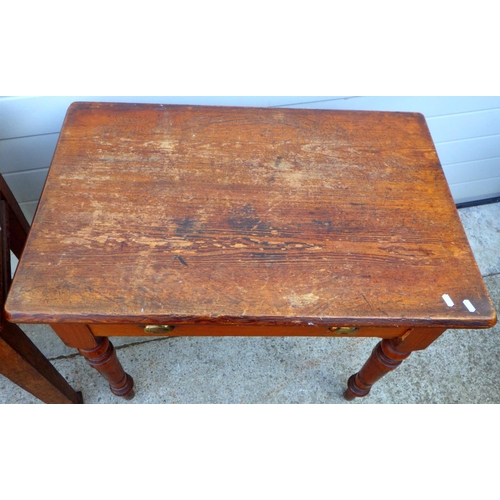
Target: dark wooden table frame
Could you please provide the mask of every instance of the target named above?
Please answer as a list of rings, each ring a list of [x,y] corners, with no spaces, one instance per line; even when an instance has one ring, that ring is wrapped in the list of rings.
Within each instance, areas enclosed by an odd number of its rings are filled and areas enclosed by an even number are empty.
[[[3,306],[11,284],[11,250],[18,259],[21,255],[29,232],[29,225],[10,189],[0,174],[0,302],[2,306],[2,315],[0,315],[0,373],[14,383],[45,403],[62,404],[74,404],[83,402],[82,394],[75,391],[23,331],[15,324],[5,321],[3,314]]]
[[[491,328],[497,320],[495,312],[466,237],[423,116],[416,113],[399,113],[97,103],[74,103],[68,111],[28,241],[6,305],[6,313],[13,322],[49,323],[66,345],[76,348],[109,382],[114,395],[132,397],[134,380],[124,372],[108,337],[128,335],[329,336],[377,337],[382,339],[360,371],[349,379],[345,399],[366,396],[377,379],[396,367],[415,350],[425,349],[447,329]]]

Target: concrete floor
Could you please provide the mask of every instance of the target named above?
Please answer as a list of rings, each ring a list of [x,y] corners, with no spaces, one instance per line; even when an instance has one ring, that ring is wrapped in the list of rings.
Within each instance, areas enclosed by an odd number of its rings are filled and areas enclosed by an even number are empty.
[[[414,353],[397,369],[386,376],[375,385],[368,397],[348,403],[342,397],[348,377],[363,365],[378,339],[320,338],[191,338],[187,337],[165,338],[112,338],[124,369],[135,379],[135,398],[129,402],[112,395],[105,381],[83,359],[74,349],[67,348],[47,326],[23,325],[23,329],[76,390],[82,391],[85,403],[119,403],[123,404],[168,403],[326,403],[334,404],[436,403],[500,403],[500,323],[490,330],[448,331],[426,350]],[[460,215],[476,258],[496,309],[500,312],[500,203],[460,209]],[[37,399],[0,375],[0,404],[40,403]]]

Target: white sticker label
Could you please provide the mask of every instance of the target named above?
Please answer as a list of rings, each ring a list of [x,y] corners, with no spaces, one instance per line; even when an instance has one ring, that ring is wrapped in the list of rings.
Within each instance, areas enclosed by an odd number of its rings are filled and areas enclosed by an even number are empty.
[[[453,307],[454,305],[454,303],[451,298],[448,294],[443,294],[442,297],[445,302],[449,307]]]
[[[466,299],[466,300],[463,301],[463,303],[469,311],[470,312],[475,312],[476,310],[475,308],[470,301]]]

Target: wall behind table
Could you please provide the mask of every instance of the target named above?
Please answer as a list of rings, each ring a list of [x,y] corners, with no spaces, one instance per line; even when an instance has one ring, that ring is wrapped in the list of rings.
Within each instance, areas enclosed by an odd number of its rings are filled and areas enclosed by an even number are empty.
[[[126,102],[149,102],[153,103],[298,107],[306,108],[395,111],[413,111],[423,113],[426,118],[454,198],[456,203],[476,201],[500,196],[500,97],[365,97],[343,96],[317,97],[278,97],[274,96],[252,97],[80,97],[0,97],[0,171],[13,191],[27,217],[31,221],[39,199],[67,108],[72,102],[80,100]]]

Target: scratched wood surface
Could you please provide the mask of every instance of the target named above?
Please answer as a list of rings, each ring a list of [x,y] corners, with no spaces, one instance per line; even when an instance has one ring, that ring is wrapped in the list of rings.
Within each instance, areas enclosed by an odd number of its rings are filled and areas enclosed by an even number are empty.
[[[419,114],[288,109],[77,103],[69,109],[30,234],[6,307],[8,316],[18,322],[203,323],[306,325],[436,326],[473,328],[493,326],[496,317],[459,219],[423,116]],[[449,294],[455,306],[447,306],[442,294]],[[462,302],[469,299],[476,311],[470,312]]]

